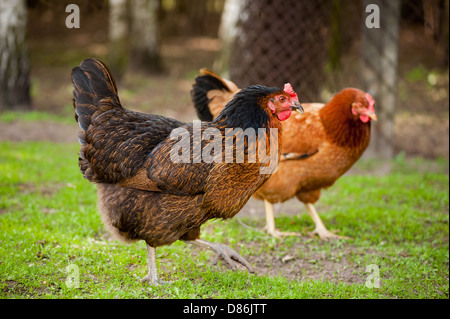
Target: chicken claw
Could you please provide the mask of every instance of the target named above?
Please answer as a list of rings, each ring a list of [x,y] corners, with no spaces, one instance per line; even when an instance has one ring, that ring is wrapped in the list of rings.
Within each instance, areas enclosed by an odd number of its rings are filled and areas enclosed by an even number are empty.
[[[324,241],[328,241],[328,239],[350,239],[349,237],[341,236],[333,233],[324,228],[315,227],[317,228],[313,231],[309,233],[310,238],[311,237],[315,237],[313,236],[318,235],[320,239]]]
[[[283,236],[301,236],[301,234],[293,232],[282,232],[276,229],[275,226],[274,211],[272,203],[264,199],[266,211],[266,225],[264,229],[268,234],[278,239],[282,239]]]
[[[292,232],[282,232],[277,229],[271,229],[270,227],[266,226],[264,229],[268,234],[269,235],[278,239],[284,239],[281,237],[296,236],[301,236],[301,234],[300,233]]]
[[[216,254],[215,259],[214,257],[213,265],[216,265],[221,256],[225,262],[230,266],[233,271],[236,271],[236,266],[231,259],[233,259],[241,264],[247,268],[250,273],[255,273],[255,271],[251,265],[241,256],[237,252],[231,248],[223,244],[219,244],[200,239],[192,241],[184,241],[187,243],[196,245],[205,248],[213,250]]]
[[[314,231],[310,232],[308,236],[313,237],[316,233],[322,241],[326,241],[331,238],[336,239],[351,239],[348,237],[340,236],[333,233],[327,230],[317,212],[315,209],[314,205],[310,203],[304,205],[306,206],[308,212],[313,220],[315,225],[315,227]]]
[[[234,271],[236,271],[236,266],[233,264],[232,259],[240,263],[247,268],[250,273],[254,273],[255,272],[252,266],[241,256],[234,250],[231,248],[225,245],[221,244],[215,244],[215,246],[210,248],[216,252],[216,255],[213,261],[213,265],[217,264],[220,257],[222,257],[225,261],[232,269]]]

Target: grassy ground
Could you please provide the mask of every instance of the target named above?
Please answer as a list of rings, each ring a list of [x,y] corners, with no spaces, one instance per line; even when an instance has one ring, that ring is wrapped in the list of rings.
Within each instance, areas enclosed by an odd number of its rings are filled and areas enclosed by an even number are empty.
[[[307,237],[312,223],[307,214],[291,216],[287,212],[290,204],[283,206],[276,219],[277,227],[283,230],[301,232],[304,236],[287,238],[282,242],[267,236],[258,230],[263,226],[264,212],[260,211],[258,217],[240,217],[229,221],[213,220],[203,227],[203,237],[208,240],[225,243],[238,250],[256,269],[257,274],[249,274],[241,269],[234,273],[219,262],[219,266],[210,265],[214,253],[180,243],[157,249],[159,273],[162,279],[174,282],[163,286],[153,287],[140,283],[139,279],[147,273],[145,243],[125,244],[115,241],[106,233],[96,210],[96,188],[83,179],[77,167],[78,145],[42,142],[0,142],[0,297],[5,298],[403,298],[449,298],[449,209],[448,162],[444,160],[432,162],[419,159],[407,160],[400,156],[392,163],[392,173],[382,176],[367,174],[347,175],[338,180],[335,186],[324,192],[319,207],[324,223],[331,229],[353,239],[325,242]],[[362,172],[369,171],[379,164],[369,161],[360,161],[356,167]],[[374,279],[379,270],[379,288]]]

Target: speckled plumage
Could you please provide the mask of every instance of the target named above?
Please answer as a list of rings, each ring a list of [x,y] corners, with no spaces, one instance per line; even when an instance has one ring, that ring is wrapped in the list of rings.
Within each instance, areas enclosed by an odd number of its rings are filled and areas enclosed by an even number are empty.
[[[192,137],[193,125],[161,116],[130,111],[121,106],[114,81],[106,66],[98,60],[87,59],[72,71],[74,103],[76,118],[80,125],[79,141],[81,145],[79,164],[84,177],[98,186],[98,203],[105,225],[113,232],[124,240],[144,240],[151,248],[170,244],[179,239],[192,240],[199,238],[201,225],[211,218],[230,218],[237,214],[253,194],[271,175],[260,174],[261,163],[173,163],[169,154],[172,147],[176,142],[168,137],[173,129],[184,127]],[[213,126],[223,132],[226,127],[278,128],[279,140],[281,140],[281,123],[264,104],[266,97],[284,93],[281,89],[253,86],[243,90],[227,106],[215,122],[201,124],[201,131]],[[202,149],[208,143],[203,140]]]

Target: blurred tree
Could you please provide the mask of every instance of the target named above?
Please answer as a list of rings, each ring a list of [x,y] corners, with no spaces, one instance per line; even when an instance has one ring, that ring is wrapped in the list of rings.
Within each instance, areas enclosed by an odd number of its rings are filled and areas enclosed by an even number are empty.
[[[229,66],[234,43],[236,37],[238,33],[237,25],[240,13],[246,1],[240,0],[226,0],[221,18],[221,22],[218,33],[220,41],[222,42],[222,49],[218,58],[214,63],[214,67],[215,71],[225,78],[230,78],[229,70]]]
[[[442,33],[441,31],[440,41],[443,47],[444,51],[443,66],[448,68],[449,66],[449,4],[450,0],[444,0],[442,6],[441,24],[442,28],[441,26]]]
[[[432,2],[424,1],[425,26],[429,34],[433,36],[434,39],[441,49],[443,55],[441,67],[448,68],[449,64],[449,0],[433,0]]]
[[[394,155],[394,133],[395,113],[397,101],[398,51],[401,0],[392,0],[388,2],[381,0],[363,0],[365,10],[370,5],[377,5],[379,9],[380,28],[370,28],[366,23],[366,19],[363,19],[362,32],[361,58],[362,76],[363,89],[370,93],[374,98],[376,102],[376,110],[378,118],[378,122],[372,123],[372,131],[371,142],[369,147],[365,154],[366,156],[384,159],[391,159]]]
[[[341,1],[339,0],[332,0],[331,5],[331,29],[329,49],[328,67],[333,71],[338,70],[341,60],[342,51],[343,22],[342,13],[343,13]]]
[[[18,108],[27,109],[31,109],[30,86],[30,79],[29,81],[30,67],[28,53],[28,48],[26,39],[27,9],[25,0],[1,0],[0,3],[0,107],[7,109]]]
[[[176,4],[176,8],[178,12],[184,14],[188,21],[188,32],[192,35],[198,35],[203,33],[208,27],[207,23],[208,21],[206,18],[208,17],[207,12],[207,0],[188,0],[190,1],[182,0],[177,0]]]
[[[436,40],[438,40],[441,32],[441,23],[440,18],[442,10],[441,7],[444,1],[440,0],[429,0],[423,1],[424,19],[425,21],[424,25],[426,34],[430,35]]]
[[[216,37],[225,0],[160,0],[161,4],[160,9],[162,34],[166,36],[195,37],[200,36]]]
[[[118,81],[120,79],[125,71],[129,58],[129,29],[130,31],[129,22],[129,9],[127,0],[109,0],[109,39],[108,62],[110,68]]]
[[[133,68],[143,70],[150,73],[159,73],[163,71],[163,67],[160,54],[160,39],[158,17],[158,9],[160,4],[160,0],[142,0],[138,1],[131,1],[131,38],[132,42],[131,57],[131,65]]]

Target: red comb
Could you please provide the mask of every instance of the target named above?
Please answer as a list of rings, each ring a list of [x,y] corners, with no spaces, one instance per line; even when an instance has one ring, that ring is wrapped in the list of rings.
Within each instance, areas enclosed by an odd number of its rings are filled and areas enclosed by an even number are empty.
[[[298,101],[298,97],[294,90],[293,89],[292,85],[290,83],[286,83],[284,86],[284,92],[285,92],[291,96],[294,100]]]
[[[366,93],[365,97],[369,105],[368,109],[372,112],[376,111],[374,109],[374,107],[375,101],[372,96],[368,93]]]

